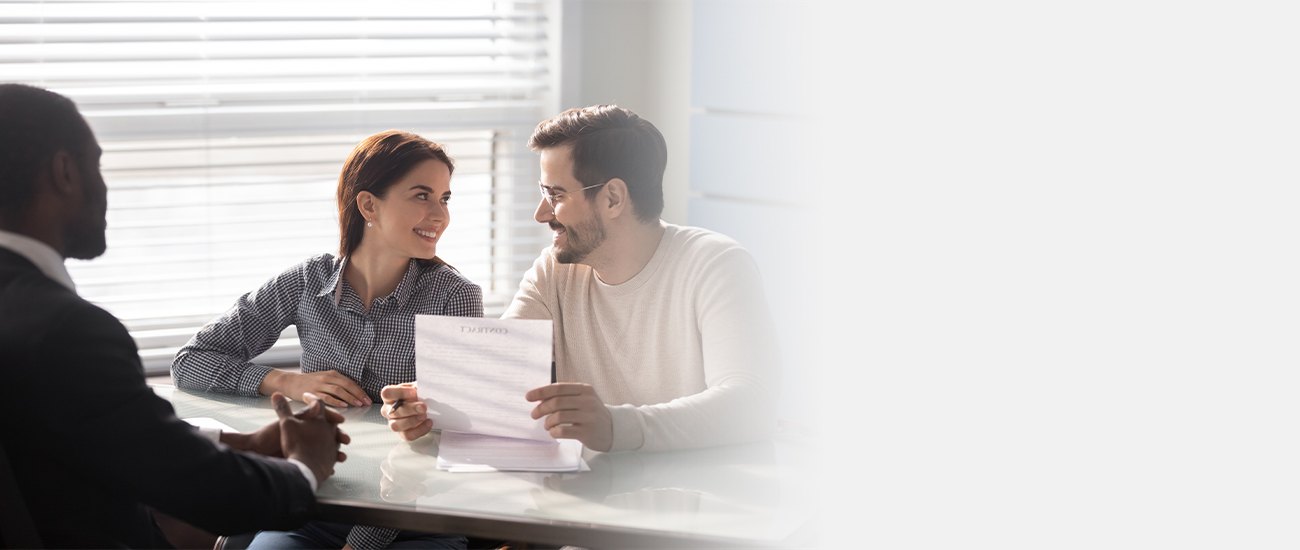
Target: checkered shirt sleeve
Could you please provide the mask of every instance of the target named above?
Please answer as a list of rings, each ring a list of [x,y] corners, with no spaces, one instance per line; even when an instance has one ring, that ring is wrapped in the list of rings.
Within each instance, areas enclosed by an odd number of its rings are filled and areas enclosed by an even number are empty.
[[[238,298],[233,307],[217,319],[207,324],[178,353],[172,365],[172,376],[175,384],[179,387],[247,396],[259,396],[258,387],[271,368],[249,362],[273,345],[283,330],[295,321],[300,297],[304,289],[304,272],[309,262],[292,267],[268,281],[259,288]]]

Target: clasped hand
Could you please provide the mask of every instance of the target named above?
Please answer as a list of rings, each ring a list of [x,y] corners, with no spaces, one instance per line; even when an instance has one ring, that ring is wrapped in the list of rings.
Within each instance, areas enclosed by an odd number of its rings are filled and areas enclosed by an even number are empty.
[[[282,456],[300,461],[313,471],[318,482],[322,482],[334,473],[333,465],[346,460],[346,454],[338,450],[340,446],[350,443],[350,437],[337,426],[345,420],[338,412],[327,409],[319,398],[309,393],[303,394],[308,407],[295,415],[290,408],[289,401],[283,394],[275,393],[272,397],[273,406],[279,418],[278,423]]]
[[[283,418],[250,433],[224,432],[220,433],[220,441],[233,449],[251,452],[269,457],[286,458],[283,450],[281,425],[287,421]],[[336,410],[320,407],[321,413],[326,421],[335,425],[343,423],[345,418]],[[290,413],[292,417],[302,421],[310,421],[309,414],[312,409],[309,405],[308,409],[294,415]],[[344,445],[350,441],[350,437],[339,428],[337,440]],[[277,403],[284,397],[281,393],[278,398],[273,395],[272,400],[278,415],[282,412]],[[314,394],[307,393],[307,399],[313,403],[319,401]],[[346,454],[338,451],[337,458],[339,462],[346,460]],[[289,404],[284,400],[284,406]]]
[[[611,448],[613,436],[612,416],[591,385],[578,383],[556,383],[531,390],[524,396],[528,401],[539,403],[531,412],[531,418],[537,419],[545,417],[544,428],[556,439],[576,439],[592,450],[605,452]],[[432,428],[433,422],[428,418],[426,405],[419,401],[415,384],[410,383],[385,387],[380,394],[385,404],[380,413],[389,420],[390,429],[400,434],[403,439],[410,441],[427,434]],[[400,399],[404,403],[394,411],[393,406]]]

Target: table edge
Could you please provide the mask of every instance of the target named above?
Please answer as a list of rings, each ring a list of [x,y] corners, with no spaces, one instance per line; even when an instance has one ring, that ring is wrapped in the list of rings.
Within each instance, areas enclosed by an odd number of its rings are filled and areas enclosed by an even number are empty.
[[[780,542],[666,533],[654,530],[514,516],[506,516],[429,508],[414,509],[409,507],[324,498],[318,500],[321,520],[438,533],[452,533],[475,537],[524,541],[544,544],[571,545],[593,548],[771,548],[782,546]]]

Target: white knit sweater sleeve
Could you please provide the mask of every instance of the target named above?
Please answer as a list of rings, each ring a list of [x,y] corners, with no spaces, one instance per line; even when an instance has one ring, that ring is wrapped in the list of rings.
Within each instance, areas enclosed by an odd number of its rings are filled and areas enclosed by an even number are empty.
[[[552,308],[550,301],[554,299],[553,291],[543,292],[544,284],[550,284],[548,280],[551,274],[551,254],[549,248],[536,259],[532,268],[528,270],[520,283],[520,287],[506,311],[502,316],[503,319],[552,319]]]
[[[610,407],[614,416],[615,446],[610,450],[637,450],[654,451],[703,447],[752,441],[770,436],[774,431],[779,388],[781,361],[777,335],[766,300],[758,268],[749,252],[737,246],[718,255],[702,270],[694,301],[701,341],[706,390],[654,405]],[[673,365],[660,365],[667,370]],[[670,341],[659,345],[674,345]]]

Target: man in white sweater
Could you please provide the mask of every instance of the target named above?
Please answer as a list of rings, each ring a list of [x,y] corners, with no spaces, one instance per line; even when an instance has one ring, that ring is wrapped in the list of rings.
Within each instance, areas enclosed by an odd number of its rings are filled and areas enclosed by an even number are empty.
[[[526,275],[504,318],[547,319],[554,321],[554,342],[557,382],[528,392],[527,400],[539,403],[533,411],[554,437],[576,439],[594,451],[667,450],[737,443],[766,437],[772,432],[779,393],[780,353],[758,270],[750,254],[731,238],[699,228],[675,226],[658,219],[663,207],[662,179],[666,161],[666,144],[655,126],[626,109],[604,105],[569,110],[539,125],[528,144],[541,155],[542,196],[534,218],[554,230],[553,241]],[[409,440],[428,432],[431,426],[420,406],[390,411],[392,401],[414,398],[414,388],[391,388],[383,392],[391,427]]]

